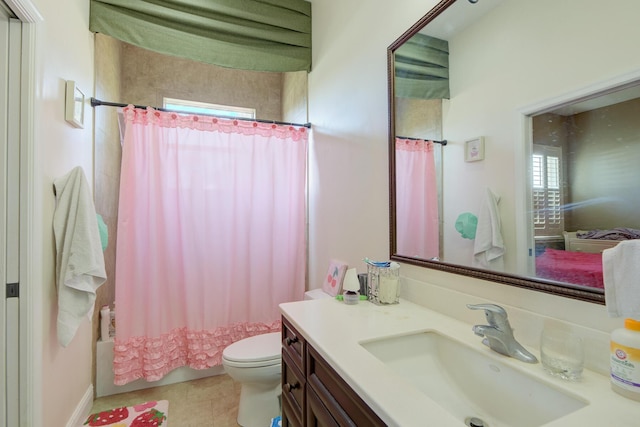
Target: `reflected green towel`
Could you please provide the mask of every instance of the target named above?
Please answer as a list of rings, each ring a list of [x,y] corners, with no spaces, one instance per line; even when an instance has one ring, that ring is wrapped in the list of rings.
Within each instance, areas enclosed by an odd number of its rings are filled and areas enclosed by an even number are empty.
[[[473,214],[467,212],[459,215],[458,219],[456,221],[455,226],[456,230],[460,233],[463,238],[472,240],[475,239],[477,225],[478,221],[477,217]]]
[[[96,214],[97,219],[100,238],[103,252],[105,251],[108,245],[108,228],[100,214]]]

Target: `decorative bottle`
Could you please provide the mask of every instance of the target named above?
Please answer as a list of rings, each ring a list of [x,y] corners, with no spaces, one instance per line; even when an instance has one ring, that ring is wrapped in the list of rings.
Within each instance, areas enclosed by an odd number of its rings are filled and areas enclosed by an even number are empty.
[[[640,401],[640,321],[629,318],[625,319],[624,328],[614,330],[611,335],[611,386],[614,391],[628,398]]]
[[[112,339],[116,338],[115,337],[116,329],[116,318],[115,303],[113,304],[114,308],[110,311],[109,333],[109,337]]]
[[[101,341],[110,341],[110,321],[111,323],[110,309],[108,305],[101,306],[100,315],[100,323]]]

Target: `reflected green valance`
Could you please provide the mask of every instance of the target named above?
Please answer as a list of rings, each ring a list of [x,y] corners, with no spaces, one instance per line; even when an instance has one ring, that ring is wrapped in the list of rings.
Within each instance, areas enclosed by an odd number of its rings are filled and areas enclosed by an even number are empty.
[[[230,68],[259,71],[280,72],[311,70],[311,3],[301,0],[90,0],[90,18],[89,29],[93,32],[105,34],[133,45],[157,52]]]
[[[394,54],[395,78],[395,96],[408,98],[435,99],[450,99],[449,80],[449,55],[448,42],[443,40],[421,34],[416,34],[396,50]]]

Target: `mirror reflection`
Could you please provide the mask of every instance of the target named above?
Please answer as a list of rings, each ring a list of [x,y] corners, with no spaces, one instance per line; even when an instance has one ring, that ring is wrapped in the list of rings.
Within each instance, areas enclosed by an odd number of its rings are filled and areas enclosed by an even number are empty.
[[[551,1],[504,0],[442,1],[415,26],[390,47],[391,124],[392,259],[461,273],[603,303],[601,251],[625,239],[640,238],[640,167],[640,126],[637,119],[640,107],[640,58],[631,53],[640,31],[630,18],[640,11],[640,4],[629,0],[617,0],[615,9],[594,0]]]

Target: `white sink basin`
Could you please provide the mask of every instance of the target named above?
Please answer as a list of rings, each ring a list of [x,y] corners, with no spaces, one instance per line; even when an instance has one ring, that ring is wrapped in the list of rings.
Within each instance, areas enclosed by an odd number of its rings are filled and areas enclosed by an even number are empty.
[[[468,426],[471,418],[481,419],[485,427],[534,427],[543,425],[584,407],[587,403],[527,374],[502,363],[499,359],[433,331],[392,337],[359,343],[368,351],[394,372],[402,377]]]

